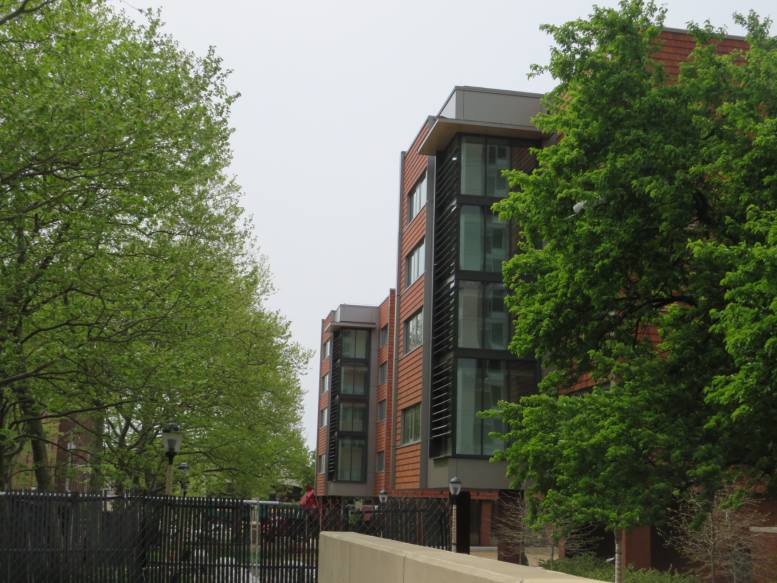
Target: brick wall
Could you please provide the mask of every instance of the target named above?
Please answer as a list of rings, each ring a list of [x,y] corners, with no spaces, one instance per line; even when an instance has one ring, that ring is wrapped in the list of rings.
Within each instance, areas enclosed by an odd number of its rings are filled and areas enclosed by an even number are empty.
[[[388,344],[379,350],[378,364],[387,363],[387,382],[378,386],[377,395],[377,401],[370,409],[373,414],[377,415],[377,404],[386,399],[386,420],[377,422],[375,448],[376,452],[384,451],[385,469],[384,473],[375,473],[374,488],[374,494],[378,495],[380,490],[390,490],[391,452],[392,412],[393,402],[394,368],[393,363],[395,336],[395,314],[396,292],[392,288],[388,298],[380,305],[379,330],[388,324]],[[379,375],[379,370],[374,373]]]
[[[329,406],[329,397],[331,389],[325,393],[321,395],[322,380],[323,376],[330,371],[331,353],[331,346],[330,349],[330,357],[325,359],[321,359],[318,385],[319,397],[318,412]],[[316,426],[318,434],[317,441],[317,456],[327,452],[327,427],[319,428],[319,418],[317,417],[316,422]],[[324,331],[330,322],[332,317],[331,313],[322,321],[321,336],[321,342],[319,347],[319,351],[323,350],[323,346],[326,341],[330,339],[331,334]],[[317,472],[315,488],[317,495],[323,495],[325,491],[325,487],[326,473],[318,474]],[[318,473],[318,456],[316,461],[317,465],[316,470]],[[324,354],[320,352],[320,355]]]
[[[424,275],[415,281],[409,288],[405,289],[405,258],[426,236],[426,207],[422,208],[410,225],[406,224],[408,194],[426,170],[428,160],[427,156],[418,154],[417,149],[427,134],[429,124],[425,124],[404,158],[402,192],[402,213],[403,229],[400,248],[400,272],[398,308],[399,312],[399,328],[397,332],[397,341],[399,345],[399,357],[397,379],[397,417],[394,423],[394,440],[396,447],[395,489],[419,488],[420,484],[420,443],[401,447],[401,414],[402,410],[421,401],[423,347],[417,348],[409,354],[405,354],[404,339],[404,322],[420,310],[424,303]]]

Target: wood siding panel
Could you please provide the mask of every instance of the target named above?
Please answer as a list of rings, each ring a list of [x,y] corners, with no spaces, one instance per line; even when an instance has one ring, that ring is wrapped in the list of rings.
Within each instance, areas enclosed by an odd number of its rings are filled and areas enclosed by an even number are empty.
[[[420,444],[416,444],[403,447],[398,449],[396,453],[396,477],[395,484],[397,489],[415,488],[419,488],[420,480]]]
[[[428,121],[424,125],[405,156],[403,168],[402,201],[402,223],[403,229],[406,225],[407,209],[407,196],[427,167],[427,156],[418,153],[418,148],[425,138],[428,132]]]

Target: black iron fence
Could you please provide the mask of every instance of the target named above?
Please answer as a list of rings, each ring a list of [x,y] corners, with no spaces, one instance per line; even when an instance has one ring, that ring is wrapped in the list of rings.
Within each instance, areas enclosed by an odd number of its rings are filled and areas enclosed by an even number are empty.
[[[81,495],[76,494],[13,492],[0,497],[0,581],[18,583],[204,583],[291,583],[314,582],[316,577],[319,523],[317,512],[304,511],[297,506],[249,502],[226,499]]]
[[[326,497],[322,501],[321,530],[326,531],[350,531],[438,549],[451,550],[451,508],[448,499],[434,498],[390,497],[385,504],[346,504],[342,498]]]
[[[392,497],[383,505],[351,502],[341,498],[324,497],[321,508],[304,509],[299,505],[225,499],[165,497],[137,495],[114,496],[68,493],[7,492],[0,496],[0,583],[316,583],[319,533],[323,530],[350,531],[440,549],[451,550],[451,511],[448,499]]]

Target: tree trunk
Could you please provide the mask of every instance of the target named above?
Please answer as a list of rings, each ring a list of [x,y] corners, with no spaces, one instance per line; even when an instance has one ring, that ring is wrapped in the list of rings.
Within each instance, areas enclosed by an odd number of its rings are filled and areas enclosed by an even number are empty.
[[[615,545],[615,583],[623,583],[624,581],[623,549],[623,531],[620,529],[614,529]]]
[[[90,460],[91,472],[89,484],[89,491],[93,493],[99,493],[102,489],[105,482],[101,471],[101,467],[103,455],[104,441],[104,428],[105,422],[104,418],[101,414],[94,424],[94,429],[93,433],[91,459]]]
[[[35,474],[38,490],[47,491],[52,488],[51,471],[48,456],[47,443],[45,437],[45,428],[43,422],[43,413],[35,403],[26,393],[24,389],[15,389],[15,393],[19,396],[22,413],[29,419],[25,424],[29,433]]]

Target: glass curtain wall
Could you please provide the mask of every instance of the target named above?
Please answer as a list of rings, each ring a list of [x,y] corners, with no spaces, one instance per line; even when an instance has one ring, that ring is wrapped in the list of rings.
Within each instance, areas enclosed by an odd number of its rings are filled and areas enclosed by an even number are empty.
[[[532,361],[510,361],[461,358],[457,360],[456,429],[456,455],[492,456],[496,449],[504,450],[504,441],[490,437],[491,432],[504,433],[507,428],[500,418],[480,419],[477,414],[482,411],[497,409],[499,401],[517,402],[523,397],[536,393],[536,363]]]
[[[504,303],[507,293],[501,281],[502,265],[518,252],[521,229],[509,221],[501,221],[491,208],[495,201],[510,196],[509,180],[501,174],[506,170],[533,171],[537,162],[529,149],[541,146],[540,141],[461,134],[454,138],[438,160],[439,208],[434,231],[442,237],[435,242],[435,283],[442,289],[454,288],[449,304],[435,303],[433,340],[435,380],[432,386],[431,456],[436,457],[450,455],[488,457],[505,444],[489,437],[489,433],[504,431],[500,419],[478,419],[478,412],[497,408],[498,401],[516,402],[522,396],[536,391],[537,373],[535,360],[519,360],[507,350],[512,334],[511,319]],[[448,336],[438,335],[438,328]]]
[[[508,221],[500,221],[498,216],[487,207],[471,205],[462,205],[460,211],[459,269],[469,271],[491,272],[502,273],[502,263],[510,259],[512,251],[518,250],[511,248],[511,233],[513,229]],[[513,246],[517,246],[517,238]]]
[[[511,331],[509,313],[504,302],[507,292],[502,284],[481,282],[459,281],[458,306],[458,347],[494,350],[507,350],[509,344]]]
[[[340,383],[338,399],[338,416],[336,428],[333,420],[333,428],[337,433],[337,465],[336,477],[338,481],[362,482],[366,480],[366,458],[367,416],[370,381],[370,330],[350,329],[342,329],[340,333],[342,352],[340,360]]]

